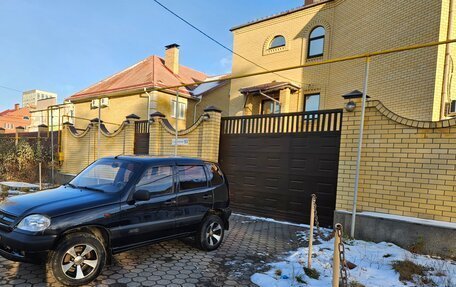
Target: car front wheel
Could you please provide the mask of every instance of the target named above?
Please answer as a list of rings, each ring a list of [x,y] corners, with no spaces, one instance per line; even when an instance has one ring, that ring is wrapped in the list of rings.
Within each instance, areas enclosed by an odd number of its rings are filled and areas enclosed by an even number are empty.
[[[54,251],[51,251],[48,261],[47,266],[52,273],[55,279],[64,285],[71,286],[78,286],[87,284],[96,279],[101,272],[106,262],[106,251],[101,240],[92,234],[86,233],[74,233],[66,236],[58,245]]]
[[[221,244],[224,238],[224,227],[223,222],[219,216],[214,215],[210,215],[205,218],[202,223],[196,237],[196,242],[201,249],[207,251],[211,251],[217,249]]]

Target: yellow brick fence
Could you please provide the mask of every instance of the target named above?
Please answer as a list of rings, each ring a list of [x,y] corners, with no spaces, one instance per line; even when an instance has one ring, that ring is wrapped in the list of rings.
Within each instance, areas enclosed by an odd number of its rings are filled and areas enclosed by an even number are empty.
[[[65,123],[62,132],[62,150],[60,173],[70,175],[75,175],[98,158],[98,146],[100,146],[100,157],[114,156],[119,155],[133,155],[135,151],[135,122],[141,119],[135,115],[129,115],[117,130],[113,132],[109,132],[103,123],[98,127],[98,119],[92,120],[85,130],[77,130],[71,123]],[[177,156],[199,157],[205,160],[218,161],[220,131],[221,111],[214,107],[209,107],[205,109],[204,113],[192,126],[185,130],[178,131],[179,144]],[[154,113],[150,119],[150,130],[149,153],[152,156],[174,156],[174,148],[175,130],[162,113]],[[100,145],[98,145],[98,128],[101,132]]]
[[[379,101],[367,101],[359,185],[358,211],[366,211],[384,213],[450,222],[456,222],[456,118],[437,122],[429,122],[417,121],[404,118],[390,111]],[[356,98],[357,107],[354,112],[344,112],[341,140],[338,185],[336,209],[341,210],[351,211],[352,207],[356,165],[356,159],[361,109],[361,100]]]

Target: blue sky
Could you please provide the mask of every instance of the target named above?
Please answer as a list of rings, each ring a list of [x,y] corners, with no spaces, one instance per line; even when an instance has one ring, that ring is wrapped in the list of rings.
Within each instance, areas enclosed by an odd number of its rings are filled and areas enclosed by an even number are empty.
[[[209,74],[220,74],[229,71],[231,67],[231,57],[230,53],[195,31],[161,8],[151,0],[64,0],[0,0],[0,86],[6,86],[18,90],[41,89],[59,93],[59,102],[74,93],[153,54],[163,56],[164,46],[171,43],[181,44],[181,63]],[[220,1],[198,0],[185,1],[179,0],[161,0],[161,2],[197,26],[228,46],[232,47],[232,36],[229,30],[233,26],[299,6],[304,0],[242,0]],[[21,92],[0,88],[0,111],[10,107],[17,102],[21,102]]]

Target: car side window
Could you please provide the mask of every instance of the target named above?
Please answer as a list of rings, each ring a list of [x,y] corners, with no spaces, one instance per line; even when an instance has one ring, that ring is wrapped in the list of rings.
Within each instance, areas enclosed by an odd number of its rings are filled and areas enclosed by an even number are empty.
[[[217,165],[212,163],[207,163],[206,166],[208,174],[208,181],[212,183],[210,184],[213,186],[218,186],[224,183],[223,175],[220,169]]]
[[[178,166],[179,181],[180,191],[193,190],[191,189],[203,188],[207,187],[207,181],[205,172],[203,166]]]
[[[165,194],[173,192],[173,171],[172,167],[168,166],[156,166],[152,167],[148,167],[140,180],[136,186],[136,190],[146,190],[150,192],[151,196]]]

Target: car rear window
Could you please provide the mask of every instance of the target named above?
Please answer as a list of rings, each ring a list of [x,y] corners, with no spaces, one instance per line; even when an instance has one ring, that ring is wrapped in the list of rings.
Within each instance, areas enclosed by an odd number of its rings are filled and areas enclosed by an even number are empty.
[[[178,166],[179,177],[179,181],[180,191],[183,191],[207,187],[207,181],[205,172],[203,166]]]
[[[213,186],[218,186],[222,184],[223,184],[224,180],[223,178],[223,174],[220,169],[217,165],[212,163],[207,163],[206,166],[208,173],[208,181],[212,183],[210,184]]]

